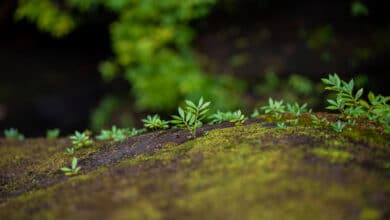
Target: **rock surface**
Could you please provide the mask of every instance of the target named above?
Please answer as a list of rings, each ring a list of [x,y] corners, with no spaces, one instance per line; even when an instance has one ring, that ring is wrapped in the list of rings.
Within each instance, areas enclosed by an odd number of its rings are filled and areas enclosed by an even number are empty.
[[[281,129],[260,119],[240,126],[225,124],[217,126],[206,126],[200,129],[198,139],[186,140],[187,133],[179,130],[169,130],[149,133],[130,138],[122,143],[98,142],[92,147],[80,149],[72,156],[64,155],[64,148],[71,146],[68,139],[51,140],[39,139],[28,139],[22,142],[0,139],[0,219],[203,219],[390,219],[390,137],[374,129],[346,129],[341,133],[337,133],[326,127],[301,124]],[[78,175],[67,177],[58,169],[64,166],[68,166],[73,156],[77,157],[82,168]]]

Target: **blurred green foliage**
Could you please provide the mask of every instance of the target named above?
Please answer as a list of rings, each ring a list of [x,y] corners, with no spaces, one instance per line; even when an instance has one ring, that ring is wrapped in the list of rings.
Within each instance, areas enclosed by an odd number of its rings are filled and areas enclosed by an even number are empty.
[[[258,96],[263,97],[272,96],[285,99],[288,102],[293,102],[297,101],[302,102],[307,102],[311,106],[315,106],[319,104],[319,100],[318,97],[320,97],[323,89],[322,85],[315,83],[311,80],[301,75],[296,74],[292,74],[287,78],[285,79],[279,76],[271,68],[266,71],[262,83],[256,84],[254,87],[254,94]],[[264,102],[259,104],[265,104]]]
[[[103,10],[116,15],[116,19],[110,26],[110,32],[114,56],[100,64],[98,68],[104,80],[108,82],[118,77],[122,77],[129,82],[135,101],[136,110],[151,111],[169,112],[179,105],[181,100],[197,98],[203,96],[207,99],[213,101],[215,108],[223,110],[236,107],[240,103],[242,91],[242,84],[228,76],[206,75],[201,69],[191,45],[194,33],[189,22],[206,15],[216,2],[216,0],[128,0],[68,0],[62,1],[40,0],[20,0],[16,14],[16,19],[26,19],[36,24],[39,29],[49,33],[56,37],[61,37],[70,33],[79,25],[85,23],[87,18],[98,17]],[[97,110],[93,115],[93,127],[97,127],[103,124],[103,118],[113,110],[108,106],[116,103],[107,103],[112,101],[102,101],[101,110]]]
[[[311,31],[306,35],[307,43],[308,47],[312,49],[323,49],[327,47],[334,42],[335,38],[335,33],[332,26],[330,25],[323,25]]]
[[[351,3],[351,9],[350,9],[352,17],[353,16],[367,16],[369,14],[369,10],[368,10],[367,6],[359,1],[355,1]]]

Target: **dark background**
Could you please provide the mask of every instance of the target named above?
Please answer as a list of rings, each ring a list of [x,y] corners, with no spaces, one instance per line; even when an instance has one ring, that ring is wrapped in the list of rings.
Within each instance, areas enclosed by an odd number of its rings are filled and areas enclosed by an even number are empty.
[[[206,70],[218,73],[231,74],[250,83],[261,81],[266,68],[270,66],[278,66],[278,75],[285,76],[294,73],[299,73],[317,81],[326,74],[336,72],[347,79],[358,74],[368,75],[367,89],[386,95],[390,93],[387,85],[390,49],[378,43],[375,32],[390,37],[389,9],[383,1],[363,1],[369,9],[369,16],[361,17],[350,16],[350,1],[286,1],[281,6],[280,1],[269,1],[265,4],[259,4],[256,0],[236,1],[228,7],[222,2],[216,5],[210,14],[204,18],[193,22],[193,26],[198,33],[192,45],[203,58],[202,64]],[[48,34],[39,32],[34,24],[23,21],[15,22],[13,16],[17,3],[13,0],[5,0],[0,5],[0,130],[10,127],[16,127],[29,136],[43,135],[46,129],[57,127],[65,134],[88,127],[90,114],[105,94],[115,92],[127,93],[129,89],[126,82],[118,81],[108,84],[103,82],[97,70],[98,63],[111,56],[110,41],[108,29],[115,16],[108,14],[102,14],[101,18],[87,23],[63,39],[54,39]],[[322,51],[310,49],[299,33],[310,30],[319,26],[330,24],[337,35],[337,41],[327,49],[332,55],[332,60],[325,62],[321,58]],[[351,61],[351,52],[357,45],[380,48],[370,58],[357,63]],[[230,60],[237,54],[246,57],[244,65],[236,66],[229,65]]]

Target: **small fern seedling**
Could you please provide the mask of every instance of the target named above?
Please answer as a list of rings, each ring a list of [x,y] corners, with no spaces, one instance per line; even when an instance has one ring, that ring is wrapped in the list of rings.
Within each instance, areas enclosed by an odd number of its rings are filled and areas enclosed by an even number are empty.
[[[333,123],[330,124],[333,130],[337,132],[341,133],[345,127],[345,126],[339,119],[337,122]]]
[[[161,119],[159,115],[156,114],[153,116],[148,115],[145,119],[142,119],[143,124],[144,122],[144,127],[148,129],[154,130],[161,129],[165,129],[169,128],[169,122]]]
[[[77,131],[76,131],[74,135],[70,136],[70,138],[75,149],[79,149],[79,148],[91,146],[93,143],[93,141],[92,141],[86,131],[81,133]]]
[[[24,140],[24,135],[20,133],[19,133],[18,129],[13,128],[9,128],[4,131],[5,138],[8,140],[17,140],[21,141]]]
[[[51,129],[47,130],[46,134],[46,138],[49,139],[57,139],[59,137],[60,133],[60,129],[56,128],[55,129]]]
[[[64,154],[67,155],[73,155],[75,151],[74,147],[70,147],[66,148],[66,149]]]
[[[187,106],[183,109],[179,106],[178,111],[179,115],[172,115],[172,118],[171,123],[176,126],[180,128],[184,129],[190,132],[191,137],[194,138],[196,137],[196,129],[202,126],[203,122],[201,121],[208,115],[206,115],[209,110],[209,108],[210,102],[204,102],[203,97],[201,97],[197,105],[195,104],[191,101],[187,100],[185,101],[186,105]]]
[[[78,162],[77,158],[75,157],[73,157],[71,165],[71,167],[62,167],[60,170],[64,172],[66,176],[75,175],[78,173],[81,168],[82,167],[77,166]]]
[[[292,104],[287,104],[287,110],[286,112],[293,114],[295,116],[299,116],[303,113],[304,113],[308,112],[307,107],[307,103],[305,103],[302,105],[300,105],[296,102]]]
[[[287,127],[285,123],[277,123],[277,128],[281,129],[285,129]]]
[[[330,122],[328,122],[326,117],[318,118],[316,115],[312,114],[313,115],[310,115],[311,120],[312,118],[312,123],[316,125],[319,125],[323,123],[327,124]]]
[[[237,125],[243,124],[247,119],[247,117],[246,116],[242,114],[240,110],[238,110],[234,112],[227,111],[229,112],[222,112],[218,111],[218,112],[210,116],[209,119],[211,119],[210,125],[211,124],[219,124],[226,121],[234,123]]]
[[[268,103],[268,105],[266,106],[261,107],[262,111],[263,109],[266,114],[273,114],[274,118],[278,120],[281,119],[281,113],[284,113],[286,108],[283,100],[278,101],[271,98],[269,98]]]

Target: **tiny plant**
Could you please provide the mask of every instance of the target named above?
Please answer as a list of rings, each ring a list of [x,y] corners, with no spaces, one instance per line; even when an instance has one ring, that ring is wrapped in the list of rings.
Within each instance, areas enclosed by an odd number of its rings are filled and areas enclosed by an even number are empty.
[[[57,128],[53,129],[51,129],[47,130],[46,134],[46,138],[49,139],[56,139],[58,138],[60,134],[60,130]]]
[[[133,136],[144,133],[144,132],[147,130],[143,128],[141,129],[132,128],[131,130],[127,130],[127,135],[131,137],[132,136]]]
[[[339,119],[337,122],[331,123],[330,124],[333,130],[340,133],[341,132],[342,132],[345,127],[345,126]]]
[[[292,119],[288,120],[288,123],[292,125],[298,125],[299,121],[299,120],[297,117],[296,119]]]
[[[363,89],[359,89],[355,94],[354,91],[354,83],[353,79],[348,82],[346,82],[340,79],[337,74],[331,75],[331,73],[327,79],[322,79],[323,83],[326,85],[325,90],[333,91],[337,93],[335,99],[329,99],[327,100],[329,104],[326,108],[330,110],[338,110],[344,114],[353,115],[359,117],[363,111],[362,110],[362,106],[359,105],[360,101],[359,101],[363,93]]]
[[[361,98],[363,94],[363,88],[359,89],[354,93],[354,81],[352,80],[346,82],[340,79],[337,74],[332,74],[326,79],[322,79],[322,80],[326,86],[325,89],[336,93],[334,99],[328,99],[329,106],[326,108],[332,110],[337,110],[341,112],[343,117],[347,119],[352,119],[356,118],[365,117],[371,120],[376,121],[382,124],[385,129],[390,123],[390,105],[386,103],[390,101],[390,97],[385,97],[381,95],[374,95],[371,91],[368,95],[368,102]]]
[[[115,141],[116,142],[125,140],[127,137],[131,136],[129,130],[124,128],[117,128],[116,126],[112,126],[111,130],[102,130],[100,135],[96,137],[99,140],[109,140],[111,139]]]
[[[66,149],[64,154],[67,155],[73,155],[75,151],[74,147],[70,147],[66,148]]]
[[[69,167],[62,167],[61,170],[62,171],[64,172],[66,176],[74,175],[78,173],[81,168],[82,167],[77,166],[78,162],[77,158],[75,157],[73,157],[70,169]]]
[[[266,114],[270,114],[269,113],[273,114],[274,118],[278,120],[281,119],[281,114],[279,113],[284,113],[286,108],[283,100],[278,101],[271,98],[269,98],[268,103],[270,103],[266,106],[261,107],[261,109],[263,109]]]
[[[173,115],[172,118],[171,123],[176,126],[180,128],[184,129],[190,132],[191,137],[195,138],[196,136],[196,129],[200,127],[203,123],[202,120],[207,117],[206,113],[210,110],[209,109],[210,102],[204,102],[203,97],[201,97],[197,105],[191,101],[187,100],[185,101],[186,105],[184,109],[180,107],[179,106],[178,111],[179,115]]]
[[[226,121],[234,123],[237,125],[242,124],[247,120],[247,118],[246,116],[242,114],[240,110],[238,110],[234,112],[227,111],[229,112],[224,112],[218,111],[217,113],[213,114],[208,118],[211,119],[210,125],[211,124],[218,124],[223,122]]]
[[[318,118],[316,115],[312,114],[311,113],[310,117],[312,121],[312,123],[316,125],[321,125],[319,124],[325,123],[327,124],[328,122],[326,117]]]
[[[259,113],[258,109],[254,109],[253,113],[251,115],[252,118],[255,118],[261,114]]]
[[[154,130],[161,129],[165,129],[169,128],[169,122],[161,119],[159,115],[156,114],[153,116],[148,115],[145,119],[142,119],[143,124],[144,122],[144,127],[148,129]]]
[[[277,128],[281,129],[285,129],[287,127],[285,123],[277,123]]]
[[[295,116],[299,116],[303,113],[304,113],[308,112],[307,107],[307,103],[304,103],[304,104],[300,106],[296,101],[295,103],[291,104],[287,104],[287,110],[286,112],[293,114]]]
[[[88,132],[80,132],[76,131],[75,134],[70,137],[70,138],[75,149],[79,149],[79,148],[91,146],[93,143],[93,142],[90,138],[89,134],[86,133]]]
[[[20,140],[18,141],[24,140],[24,135],[20,133],[19,133],[18,129],[13,128],[9,128],[4,131],[5,138],[9,140]]]

